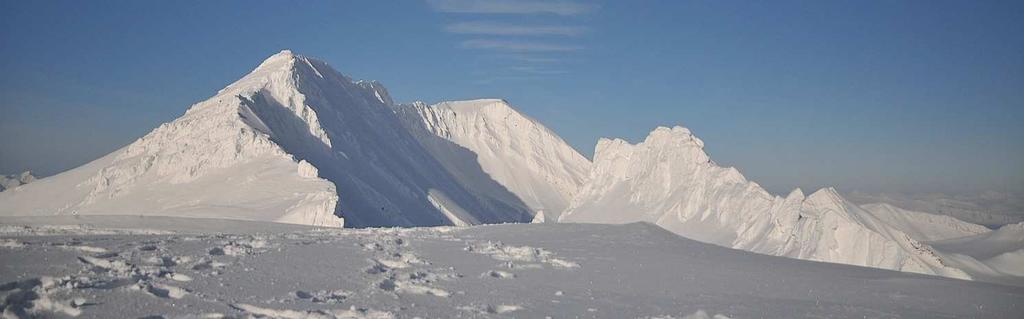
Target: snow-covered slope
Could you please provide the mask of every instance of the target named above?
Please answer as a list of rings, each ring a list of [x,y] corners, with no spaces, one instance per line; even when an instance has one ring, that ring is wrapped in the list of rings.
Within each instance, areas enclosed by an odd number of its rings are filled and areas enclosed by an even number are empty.
[[[898,229],[918,241],[935,241],[976,235],[988,232],[991,230],[983,226],[962,221],[952,217],[908,210],[882,203],[860,205],[864,210],[891,227]]]
[[[551,131],[535,120],[518,112],[504,100],[492,99],[445,102],[429,106],[423,103],[418,103],[396,106],[396,110],[408,128],[427,150],[432,154],[469,189],[497,198],[506,198],[509,192],[534,212],[542,212],[548,218],[555,218],[563,210],[589,173],[590,162]],[[482,169],[486,176],[473,176]]]
[[[182,117],[163,125],[132,144],[84,166],[8,192],[0,193],[0,215],[104,214],[161,215],[244,219],[333,226],[342,226],[340,215],[348,226],[394,226],[472,224],[532,220],[531,212],[504,203],[477,197],[464,189],[404,128],[390,106],[392,102],[386,90],[378,82],[355,82],[320,61],[282,51],[263,62],[251,73],[220,91],[216,96],[192,106]]]
[[[784,198],[771,195],[757,184],[746,180],[735,168],[727,168],[716,165],[703,150],[703,142],[681,127],[670,128],[658,127],[641,143],[632,145],[622,140],[601,139],[597,146],[590,178],[560,218],[562,222],[625,223],[640,221],[651,222],[683,236],[724,246],[772,255],[964,278],[969,277],[964,272],[945,265],[928,246],[842,198],[834,189],[822,189],[806,197],[798,188]]]
[[[22,173],[15,175],[0,175],[0,192],[9,189],[22,185],[30,183],[36,180],[36,177],[32,175],[30,171],[26,171]]]

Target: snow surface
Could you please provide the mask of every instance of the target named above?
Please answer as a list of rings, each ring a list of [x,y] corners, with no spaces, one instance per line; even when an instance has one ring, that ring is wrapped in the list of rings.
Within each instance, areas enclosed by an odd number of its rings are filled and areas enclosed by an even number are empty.
[[[535,224],[399,229],[337,229],[232,220],[110,216],[0,217],[0,224],[21,228],[21,233],[0,235],[0,256],[0,309],[6,317],[157,318],[498,318],[779,318],[812,317],[845,318],[1014,318],[1024,311],[1024,288],[761,255],[688,240],[649,224],[606,225],[584,224]],[[54,235],[50,229],[79,229],[75,234]]]
[[[564,210],[589,173],[590,162],[554,133],[535,120],[520,113],[505,101],[496,99],[444,102],[429,107],[424,102],[397,106],[396,110],[408,128],[424,147],[469,189],[485,193],[491,193],[494,198],[507,198],[512,195],[521,203],[534,212],[546,212],[548,218],[557,219],[557,214]],[[461,147],[471,152],[460,151]],[[478,175],[481,170],[486,175]]]
[[[714,244],[766,254],[812,260],[856,265],[960,278],[971,278],[964,271],[946,265],[929,247],[892,225],[842,198],[834,189],[822,189],[806,197],[799,188],[784,198],[772,195],[755,183],[748,181],[735,169],[717,166],[703,150],[704,144],[687,129],[680,127],[658,127],[641,143],[632,145],[625,141],[603,139],[598,143],[590,179],[560,218],[562,222],[612,223],[618,224],[642,221],[653,223],[686,237]]]

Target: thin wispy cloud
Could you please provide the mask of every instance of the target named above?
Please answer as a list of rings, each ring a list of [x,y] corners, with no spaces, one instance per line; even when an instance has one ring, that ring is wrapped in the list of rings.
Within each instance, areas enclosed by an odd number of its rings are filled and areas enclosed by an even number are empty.
[[[556,69],[552,69],[540,67],[532,66],[514,66],[508,68],[508,70],[518,72],[529,74],[544,75],[550,75],[567,74],[568,72],[564,70]]]
[[[480,35],[511,36],[578,36],[584,34],[588,29],[584,27],[572,26],[556,26],[552,25],[540,26],[514,25],[490,22],[463,22],[451,24],[445,27],[445,31],[450,33]]]
[[[501,59],[518,61],[522,62],[531,63],[539,63],[543,64],[548,63],[556,63],[563,62],[563,59],[544,56],[540,56],[525,54],[516,54],[503,54],[495,55],[492,57]]]
[[[491,50],[515,52],[563,52],[580,50],[584,47],[573,45],[567,45],[551,43],[507,40],[498,40],[477,39],[473,40],[467,40],[462,42],[462,48],[475,49]]]
[[[579,16],[600,9],[597,5],[587,3],[582,0],[425,0],[436,12],[453,13],[447,15],[463,21],[452,21],[443,27],[443,31],[451,34],[467,36],[458,44],[462,48],[484,52],[481,57],[490,59],[488,71],[500,74],[489,74],[483,82],[490,83],[509,80],[526,79],[539,79],[569,73],[571,68],[565,67],[564,63],[573,61],[576,53],[586,48],[578,43],[591,32],[590,28],[580,25]],[[529,23],[495,17],[495,14],[515,14],[529,17]]]
[[[543,13],[567,16],[583,14],[597,9],[595,5],[585,4],[573,1],[550,1],[528,0],[427,0],[428,4],[435,10],[440,12],[461,13],[500,14],[532,14]]]

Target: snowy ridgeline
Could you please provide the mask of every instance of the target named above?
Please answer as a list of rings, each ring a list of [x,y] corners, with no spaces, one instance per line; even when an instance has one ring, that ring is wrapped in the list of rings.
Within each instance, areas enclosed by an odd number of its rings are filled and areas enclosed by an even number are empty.
[[[548,318],[782,318],[805,317],[854,318],[1014,318],[1024,311],[1024,288],[825,263],[815,263],[739,251],[686,239],[649,224],[638,223],[623,225],[567,224],[500,225],[471,227],[344,229],[314,228],[295,225],[209,219],[200,225],[191,219],[165,217],[71,216],[38,218],[0,218],[0,252],[5,264],[0,269],[0,309],[5,317],[164,318]]]
[[[992,234],[984,227],[943,216],[905,210],[889,205],[855,205],[830,188],[806,195],[799,189],[785,197],[773,196],[732,168],[718,167],[703,150],[703,142],[684,128],[658,128],[641,144],[605,139],[599,141],[593,163],[568,146],[558,135],[502,100],[491,99],[423,104],[395,104],[386,89],[375,81],[355,81],[317,60],[284,51],[267,59],[249,74],[130,145],[76,169],[0,193],[0,216],[145,215],[233,219],[334,227],[472,225],[497,223],[562,222],[613,223],[649,222],[691,239],[764,254],[946,276],[997,281],[1024,274],[1024,233],[1009,225],[997,241],[981,238]],[[979,255],[959,248],[977,246],[994,253]],[[959,239],[965,243],[940,246],[931,242]]]

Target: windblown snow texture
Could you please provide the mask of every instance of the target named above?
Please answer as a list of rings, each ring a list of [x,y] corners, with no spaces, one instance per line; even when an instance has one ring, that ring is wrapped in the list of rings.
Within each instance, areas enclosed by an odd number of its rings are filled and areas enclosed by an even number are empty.
[[[970,278],[962,271],[948,266],[926,245],[841,197],[833,188],[822,189],[806,197],[798,188],[784,198],[772,195],[755,183],[748,181],[735,169],[717,166],[703,150],[704,143],[685,128],[658,127],[641,143],[632,145],[622,140],[602,139],[597,146],[590,180],[581,190],[559,221],[568,222],[625,223],[640,221],[653,223],[686,237],[724,246],[766,254],[962,278]]]

